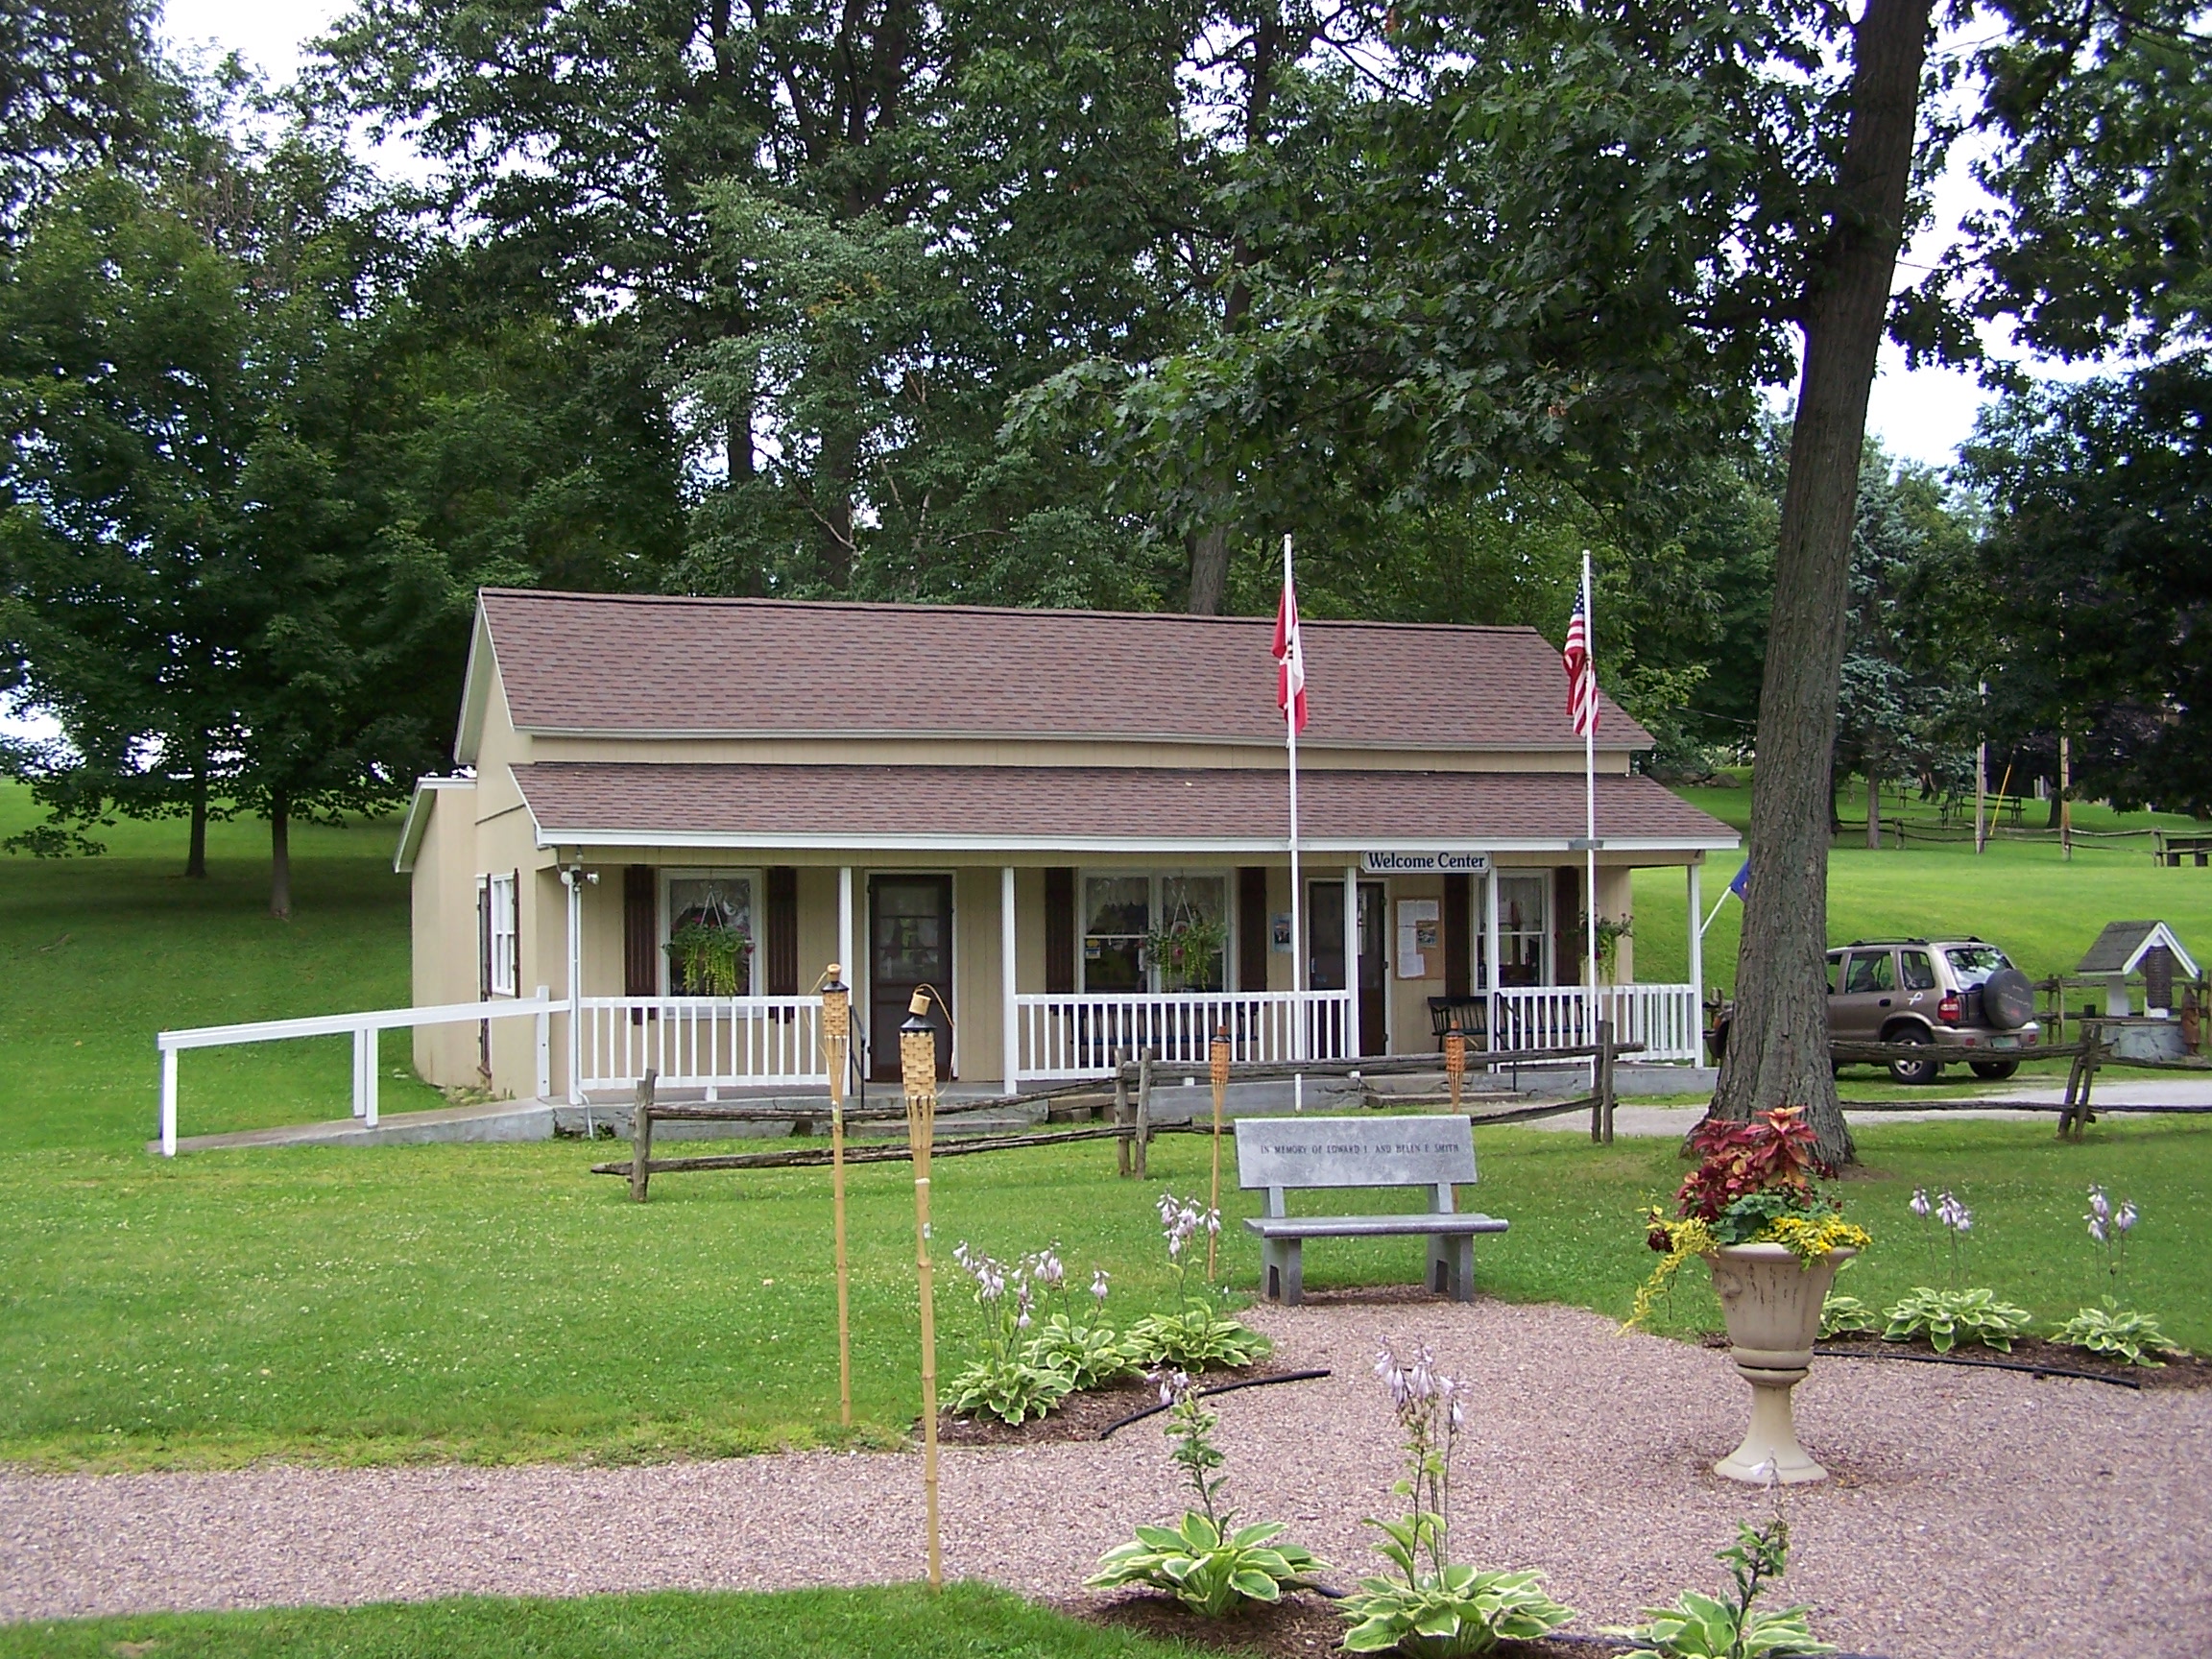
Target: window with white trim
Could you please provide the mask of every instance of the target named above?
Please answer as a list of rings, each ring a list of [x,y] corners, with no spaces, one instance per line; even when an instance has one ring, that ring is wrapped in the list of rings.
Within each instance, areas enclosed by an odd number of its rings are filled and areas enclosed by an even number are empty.
[[[1501,964],[1499,983],[1502,987],[1533,986],[1545,983],[1548,881],[1545,876],[1539,875],[1499,875],[1498,906]]]
[[[1226,874],[1145,875],[1087,873],[1083,881],[1082,985],[1085,993],[1204,992],[1225,989],[1231,933],[1229,879]]]
[[[668,996],[753,995],[757,933],[754,907],[755,880],[752,871],[681,871],[668,874],[664,891],[662,951]],[[704,939],[707,933],[722,933],[724,939]]]
[[[518,977],[518,939],[516,875],[490,876],[485,887],[487,953],[487,991],[493,996],[516,996]]]

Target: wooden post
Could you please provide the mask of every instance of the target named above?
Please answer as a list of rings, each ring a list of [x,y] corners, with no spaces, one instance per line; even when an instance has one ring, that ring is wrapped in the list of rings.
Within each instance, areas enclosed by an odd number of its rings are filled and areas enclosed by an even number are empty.
[[[1210,1206],[1217,1216],[1219,1209],[1221,1162],[1221,1140],[1226,1088],[1228,1083],[1231,1048],[1227,1028],[1216,1027],[1210,1047],[1210,1070],[1213,1097],[1212,1169]],[[1207,1271],[1210,1283],[1215,1277],[1218,1227],[1209,1228]]]
[[[2073,1139],[2080,1142],[2084,1136],[2086,1125],[2095,1119],[2091,1097],[2095,1077],[2104,1058],[2106,1047],[2103,1026],[2089,1025],[2084,1027],[2087,1047],[2083,1057],[2084,1065],[2080,1094],[2076,1107],[2073,1128]]]
[[[932,1591],[942,1587],[939,1513],[938,1426],[930,1210],[930,1162],[937,1097],[935,1031],[926,1019],[932,988],[921,987],[910,999],[910,1016],[901,1028],[902,1075],[915,1184],[918,1282],[921,1324],[927,1579]]]
[[[1141,1180],[1148,1179],[1148,1148],[1152,1081],[1153,1049],[1147,1047],[1141,1052],[1134,1159],[1136,1177]]]
[[[1615,1024],[1609,1018],[1598,1021],[1598,1090],[1599,1109],[1601,1115],[1601,1143],[1609,1144],[1613,1142],[1616,1097],[1615,1075]]]
[[[1129,1098],[1127,1078],[1124,1070],[1129,1058],[1127,1049],[1117,1048],[1113,1052],[1115,1074],[1114,1120],[1117,1126],[1126,1128],[1135,1124]],[[1131,1177],[1135,1168],[1131,1137],[1126,1133],[1117,1137],[1117,1174],[1124,1178]]]
[[[637,1082],[635,1097],[633,1117],[633,1154],[631,1173],[631,1191],[634,1202],[647,1202],[652,1141],[652,1120],[657,1072],[649,1067]]]
[[[1449,1087],[1451,1111],[1456,1115],[1461,1109],[1461,1095],[1466,1064],[1466,1038],[1460,1033],[1453,1030],[1444,1040],[1445,1068]]]

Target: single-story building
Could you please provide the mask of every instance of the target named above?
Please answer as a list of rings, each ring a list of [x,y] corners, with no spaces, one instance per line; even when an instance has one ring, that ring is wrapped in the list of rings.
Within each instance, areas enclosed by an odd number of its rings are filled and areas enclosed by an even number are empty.
[[[950,1012],[939,1045],[947,1076],[1005,1088],[1104,1071],[1119,1047],[1200,1059],[1214,1029],[1229,1029],[1240,1060],[1435,1052],[1438,1007],[1498,1049],[1572,1040],[1584,1028],[1584,775],[1557,652],[1533,629],[1310,621],[1303,630],[1311,719],[1300,741],[1299,902],[1294,934],[1286,760],[1267,619],[486,590],[480,597],[450,776],[420,782],[405,820],[396,867],[413,877],[414,1002],[446,1005],[550,991],[557,1003],[548,1081],[557,1097],[625,1089],[649,1066],[677,1089],[823,1084],[813,991],[827,963],[844,964],[873,1076],[897,1075],[896,1030],[917,984],[931,984]],[[1630,767],[1650,737],[1608,700],[1597,746],[1598,914],[1627,921],[1635,867],[1684,866],[1693,916],[1703,856],[1738,846],[1737,833]],[[418,1029],[414,1059],[431,1082],[532,1094],[539,1064],[528,1021]],[[1636,985],[1633,936],[1621,938],[1602,1005],[1652,1057],[1696,1057],[1695,942],[1691,983]]]

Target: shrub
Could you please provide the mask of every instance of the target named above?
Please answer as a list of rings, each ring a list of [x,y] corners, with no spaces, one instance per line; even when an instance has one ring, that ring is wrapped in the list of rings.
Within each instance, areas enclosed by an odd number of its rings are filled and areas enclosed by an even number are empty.
[[[2054,1332],[2053,1340],[2102,1357],[2152,1367],[2162,1366],[2162,1360],[2145,1356],[2152,1352],[2181,1358],[2187,1353],[2165,1336],[2152,1316],[2136,1310],[2120,1309],[2109,1297],[2098,1308],[2084,1308]]]
[[[1571,1619],[1574,1611],[1544,1595],[1540,1573],[1485,1571],[1449,1561],[1451,1462],[1464,1413],[1464,1389],[1448,1377],[1437,1374],[1425,1347],[1403,1364],[1387,1347],[1379,1356],[1376,1369],[1388,1389],[1404,1433],[1407,1472],[1391,1489],[1411,1502],[1411,1511],[1396,1521],[1367,1520],[1385,1540],[1375,1547],[1399,1575],[1364,1578],[1358,1591],[1339,1600],[1337,1610],[1352,1622],[1343,1645],[1353,1652],[1401,1651],[1417,1659],[1453,1659],[1488,1652],[1501,1639],[1538,1640]]]
[[[1076,1386],[1064,1372],[1021,1360],[987,1356],[969,1364],[950,1380],[950,1408],[955,1415],[985,1413],[1016,1427],[1030,1417],[1044,1417]]]
[[[1888,1323],[1883,1334],[1885,1340],[1901,1341],[1925,1334],[1937,1353],[1949,1353],[1960,1340],[1975,1341],[1994,1350],[2009,1353],[2012,1340],[2029,1334],[2032,1315],[2025,1309],[1998,1300],[1989,1288],[1943,1289],[1919,1286],[1884,1311]]]
[[[1860,1299],[1847,1294],[1832,1292],[1824,1299],[1817,1334],[1822,1339],[1845,1333],[1874,1333],[1882,1330],[1882,1321],[1873,1309]]]
[[[1837,1651],[1833,1647],[1816,1642],[1810,1632],[1805,1605],[1763,1612],[1754,1605],[1770,1581],[1785,1575],[1789,1536],[1786,1521],[1778,1514],[1761,1527],[1739,1522],[1737,1542],[1716,1554],[1728,1567],[1736,1589],[1732,1601],[1685,1590],[1671,1607],[1642,1609],[1645,1623],[1613,1631],[1639,1644],[1625,1659],[1805,1659]]]
[[[1178,1283],[1178,1310],[1174,1313],[1151,1315],[1133,1324],[1126,1336],[1130,1356],[1143,1366],[1194,1372],[1216,1367],[1242,1367],[1270,1351],[1272,1345],[1266,1338],[1214,1310],[1204,1286],[1194,1288],[1190,1275],[1196,1256],[1191,1244],[1200,1235],[1219,1232],[1219,1212],[1164,1192],[1157,1205],[1166,1250]]]
[[[950,1379],[951,1408],[955,1414],[985,1412],[1014,1427],[1033,1416],[1044,1416],[1077,1385],[1072,1377],[1054,1364],[1040,1361],[1034,1343],[1023,1336],[1032,1327],[1039,1293],[1058,1291],[1066,1301],[1065,1270],[1056,1246],[1020,1260],[1012,1267],[970,1247],[965,1239],[953,1249],[954,1260],[973,1281],[974,1300],[983,1316],[981,1356]],[[1103,1301],[1103,1273],[1094,1282],[1094,1290]]]
[[[1163,1403],[1170,1407],[1166,1427],[1171,1459],[1186,1472],[1199,1504],[1173,1527],[1138,1527],[1135,1539],[1105,1553],[1088,1586],[1112,1589],[1134,1583],[1166,1591],[1206,1618],[1221,1618],[1247,1601],[1276,1602],[1286,1589],[1308,1587],[1312,1574],[1328,1566],[1303,1548],[1285,1541],[1286,1524],[1265,1522],[1238,1527],[1233,1512],[1217,1506],[1225,1482],[1219,1472],[1226,1460],[1211,1437],[1219,1416],[1201,1404],[1186,1372],[1156,1373]]]
[[[1053,1371],[1066,1377],[1071,1390],[1093,1389],[1142,1369],[1129,1341],[1104,1323],[1085,1324],[1072,1320],[1067,1313],[1054,1313],[1022,1350],[1022,1358],[1033,1367]]]

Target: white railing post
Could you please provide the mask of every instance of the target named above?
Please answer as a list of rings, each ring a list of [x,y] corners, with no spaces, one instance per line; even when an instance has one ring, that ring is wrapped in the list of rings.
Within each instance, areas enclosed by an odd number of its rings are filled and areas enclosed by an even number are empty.
[[[541,1006],[534,1019],[535,1058],[535,1094],[538,1099],[543,1100],[550,1093],[550,1014],[548,1008]],[[542,1005],[549,1001],[549,986],[541,985],[536,989],[535,1000]]]
[[[379,1114],[379,1032],[375,1024],[368,1024],[361,1032],[365,1090],[364,1094],[366,1126],[373,1129],[377,1126]]]
[[[356,1118],[365,1117],[367,1109],[367,1089],[364,1061],[364,1031],[357,1026],[352,1032],[352,1070],[351,1115]]]
[[[1017,976],[1016,872],[1013,866],[1002,866],[1000,881],[1003,1043],[1005,1094],[1010,1096],[1019,1094],[1019,1046],[1017,1030]]]
[[[160,1051],[161,1068],[159,1131],[163,1157],[175,1157],[177,1149],[179,1057],[177,1048],[164,1046]]]

